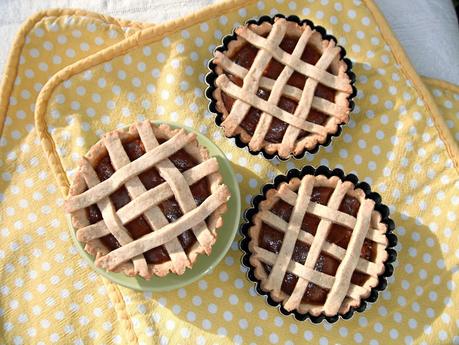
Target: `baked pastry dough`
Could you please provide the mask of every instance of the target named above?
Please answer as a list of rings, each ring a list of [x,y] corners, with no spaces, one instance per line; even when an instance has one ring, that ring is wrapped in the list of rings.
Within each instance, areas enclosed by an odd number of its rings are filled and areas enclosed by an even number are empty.
[[[302,179],[294,178],[275,189],[267,190],[266,199],[259,203],[258,211],[253,217],[253,224],[249,229],[249,241],[250,263],[254,268],[255,277],[260,281],[261,289],[269,294],[277,302],[281,302],[287,311],[295,310],[303,314],[333,316],[346,313],[352,307],[358,307],[362,300],[369,296],[372,288],[378,285],[378,278],[385,270],[384,262],[389,258],[386,249],[388,242],[386,235],[387,225],[381,222],[381,214],[374,209],[376,202],[367,198],[363,190],[356,188],[350,180],[343,182],[337,175],[332,177],[305,175]]]
[[[222,215],[230,195],[228,188],[223,184],[217,160],[209,157],[207,150],[198,144],[194,133],[188,133],[183,129],[174,130],[165,125],[158,126],[147,121],[130,126],[128,131],[118,130],[108,133],[92,147],[83,159],[70,189],[69,196],[65,203],[66,211],[71,213],[78,240],[85,243],[85,250],[96,257],[95,265],[109,271],[121,271],[130,276],[139,275],[147,280],[153,275],[163,276],[171,272],[181,274],[194,263],[198,254],[204,253],[209,254],[217,236],[216,230],[222,225]]]
[[[260,24],[249,24],[235,30],[236,39],[229,41],[226,51],[215,50],[214,57],[215,71],[218,76],[215,81],[213,96],[216,101],[216,107],[223,117],[222,126],[227,137],[238,136],[253,151],[263,150],[270,154],[277,154],[283,158],[299,154],[307,150],[313,150],[317,145],[325,142],[328,134],[336,133],[340,124],[347,123],[349,118],[349,98],[353,91],[346,64],[340,57],[341,50],[333,40],[323,40],[321,34],[305,23],[301,24],[277,17],[272,24],[266,21]]]

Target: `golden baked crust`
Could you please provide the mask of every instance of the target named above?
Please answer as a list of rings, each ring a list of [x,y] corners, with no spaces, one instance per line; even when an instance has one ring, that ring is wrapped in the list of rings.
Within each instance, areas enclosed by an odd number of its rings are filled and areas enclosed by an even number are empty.
[[[222,215],[226,209],[226,203],[230,195],[228,188],[222,184],[222,177],[218,170],[218,164],[215,158],[210,158],[207,150],[199,145],[193,133],[187,133],[183,130],[173,129],[166,125],[155,125],[146,121],[131,126],[125,130],[118,130],[108,133],[91,148],[83,159],[72,183],[66,205],[66,210],[71,213],[72,222],[79,240],[85,243],[85,251],[96,257],[95,264],[110,271],[121,272],[129,276],[139,275],[146,279],[150,278],[154,275],[163,276],[171,272],[178,274],[183,274],[186,268],[191,267],[199,254],[205,253],[209,254],[217,236],[217,229],[223,225]],[[207,178],[211,194],[208,199],[215,193],[218,197],[213,199],[212,210],[208,217],[203,218],[200,223],[207,218],[206,240],[204,245],[197,240],[187,255],[183,253],[170,255],[172,260],[159,264],[154,264],[137,261],[133,258],[113,264],[109,267],[104,262],[104,258],[110,257],[121,248],[111,251],[104,245],[95,234],[94,227],[98,228],[103,234],[113,233],[114,229],[107,229],[104,223],[106,219],[96,224],[90,225],[85,209],[88,203],[95,204],[94,200],[98,203],[108,198],[101,198],[100,195],[110,195],[114,188],[106,187],[107,191],[94,198],[94,193],[90,196],[92,188],[88,189],[88,172],[99,162],[100,158],[109,154],[113,164],[114,155],[121,162],[125,155],[124,149],[121,153],[117,150],[122,143],[140,138],[146,147],[145,138],[139,134],[139,130],[149,136],[152,143],[156,142],[155,152],[159,152],[167,141],[176,138],[181,138],[183,142],[182,148],[199,163],[195,169],[188,169],[195,172],[187,175],[196,178]],[[152,195],[154,191],[159,190],[160,195],[155,195],[157,200],[167,199],[171,194],[177,198],[186,200],[186,196],[174,194],[191,193],[188,186],[184,192],[180,183],[180,192],[166,182],[147,191],[140,182],[133,182],[138,174],[128,174],[122,179],[123,184],[128,190],[129,194],[136,193],[138,197]],[[163,168],[174,173],[179,172],[178,181],[186,184],[186,180],[167,158],[153,164],[149,162],[157,158],[157,153],[148,160],[142,158],[152,149],[147,149],[147,153],[132,162],[145,161],[143,171],[154,166],[160,171],[162,163]],[[115,218],[114,227],[123,232],[123,219],[117,216],[124,207],[135,209],[139,206],[134,204],[136,197],[131,202],[115,212],[109,213],[109,218]],[[159,246],[157,236],[165,228],[155,229],[155,242],[149,244],[146,238],[148,234],[134,241],[128,237],[126,245],[132,246],[137,242],[141,242],[151,248]],[[158,204],[143,206],[145,210],[140,215],[144,215]],[[168,225],[167,233],[180,219]],[[187,206],[191,210],[197,210],[196,204]],[[156,139],[165,140],[164,144],[158,145]],[[173,241],[163,240],[159,245],[168,243]],[[173,147],[172,152],[178,151],[180,147]],[[115,174],[103,182],[105,185]],[[84,200],[85,196],[89,197],[92,201]],[[110,153],[107,146],[113,147]],[[140,266],[135,267],[134,261]],[[114,176],[112,183],[116,183]]]
[[[229,42],[225,52],[215,51],[214,56],[215,71],[217,75],[213,96],[216,101],[216,107],[223,117],[222,126],[227,137],[238,136],[253,151],[263,150],[269,154],[277,154],[284,159],[292,154],[297,155],[305,150],[311,150],[326,141],[327,135],[336,133],[340,124],[348,123],[349,117],[349,97],[352,92],[351,82],[346,72],[347,64],[339,58],[340,47],[336,47],[334,41],[323,40],[320,34],[305,24],[301,25],[283,18],[275,18],[274,24],[265,21],[259,25],[251,24],[235,29],[237,38]],[[289,54],[277,46],[287,32],[289,37],[298,38],[306,47],[306,43],[315,46],[323,55],[316,65],[310,65],[299,58],[303,52],[304,48]],[[235,55],[248,42],[261,50],[249,71],[232,61]],[[275,143],[264,140],[271,121],[271,117],[276,117],[290,125],[281,143]],[[239,125],[250,107],[258,108],[263,112],[253,135]],[[283,71],[275,81],[263,76],[263,71],[271,59],[275,58],[285,66]],[[329,87],[336,90],[334,102],[313,96],[318,83],[324,83]],[[276,106],[281,95],[298,101],[297,111],[293,115]],[[309,79],[302,90],[287,84],[288,78],[294,71],[304,75]],[[329,116],[324,126],[306,120],[311,107],[319,110]],[[266,101],[254,95],[260,86],[271,91],[270,98]],[[223,91],[236,100],[231,111],[226,108],[222,96]],[[226,72],[244,80],[242,87],[238,87],[227,77]],[[303,138],[297,138],[300,129],[311,133]],[[330,70],[333,74],[326,72]]]
[[[347,313],[351,307],[358,307],[362,300],[369,296],[372,288],[377,286],[380,275],[384,273],[384,263],[387,259],[387,225],[381,222],[381,214],[374,210],[374,201],[366,198],[362,189],[355,189],[351,182],[343,182],[336,176],[329,177],[307,175],[301,179],[295,177],[287,183],[283,183],[276,189],[270,189],[266,194],[266,199],[259,203],[258,211],[253,218],[253,223],[248,232],[250,240],[248,247],[250,254],[250,263],[254,268],[255,277],[261,282],[260,288],[269,294],[274,301],[281,302],[287,311],[296,310],[302,314],[309,313],[314,316],[324,315],[331,316]],[[259,239],[264,224],[284,233],[281,250],[276,254],[260,247]],[[351,239],[346,250],[326,240],[330,226],[335,223],[353,230]],[[301,301],[308,282],[330,290],[323,305],[308,304]],[[314,270],[315,262],[322,251],[341,262],[335,277]],[[337,210],[340,204],[346,194],[360,201],[360,208],[356,218]],[[326,205],[322,205],[309,200],[314,187],[326,187],[335,189]],[[288,224],[270,211],[280,199],[294,207]],[[291,260],[293,249],[297,240],[301,241],[310,246],[304,265]],[[315,235],[300,229],[301,221],[306,213],[319,217],[321,220]],[[361,244],[366,237],[376,244],[376,253],[374,263],[360,257]],[[291,296],[280,289],[285,272],[291,272],[300,277]],[[361,287],[351,283],[351,276],[355,270],[369,275],[369,279]],[[262,264],[272,265],[272,269],[268,275]]]

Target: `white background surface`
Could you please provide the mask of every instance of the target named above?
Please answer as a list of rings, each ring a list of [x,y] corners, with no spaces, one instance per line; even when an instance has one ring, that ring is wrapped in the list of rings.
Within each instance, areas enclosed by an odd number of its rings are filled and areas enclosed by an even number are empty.
[[[459,27],[451,0],[375,0],[387,19],[419,74],[448,81],[459,85]],[[13,40],[22,23],[30,16],[43,9],[60,7],[79,8],[99,12],[116,17],[138,21],[157,23],[179,17],[217,1],[215,0],[68,0],[0,0],[0,36],[3,40],[3,47],[0,51],[0,70],[4,71],[4,66]]]

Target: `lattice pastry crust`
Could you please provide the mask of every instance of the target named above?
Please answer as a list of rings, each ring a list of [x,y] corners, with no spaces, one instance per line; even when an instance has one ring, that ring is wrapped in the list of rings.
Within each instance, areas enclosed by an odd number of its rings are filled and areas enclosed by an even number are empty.
[[[272,189],[267,192],[266,199],[259,204],[259,211],[253,218],[254,225],[249,229],[250,264],[254,266],[256,278],[261,281],[261,288],[265,291],[277,302],[281,302],[287,311],[295,310],[317,316],[323,313],[328,317],[346,313],[352,307],[358,307],[362,299],[367,298],[372,290],[378,283],[378,276],[384,272],[384,263],[387,258],[387,238],[385,234],[388,228],[381,220],[381,214],[374,210],[375,201],[365,198],[365,193],[360,189],[355,189],[352,182],[343,182],[336,176],[329,177],[307,175],[301,179],[295,177],[287,183],[281,184],[278,189]],[[259,247],[259,236],[264,223],[285,234],[278,254]],[[333,222],[354,230],[346,250],[326,240],[330,228]],[[330,290],[323,305],[304,304],[301,300],[309,282]],[[340,261],[335,277],[315,270],[314,267],[321,250]],[[346,194],[357,199],[361,204],[356,218],[337,210]],[[334,190],[326,206],[310,201],[312,191],[314,187],[330,187]],[[304,265],[290,259],[297,239],[311,246]],[[294,207],[288,223],[269,211],[279,199]],[[321,219],[315,235],[300,229],[305,213],[313,214]],[[299,279],[292,294],[288,295],[280,289],[286,271],[296,274]],[[373,263],[359,256],[365,238],[376,243],[376,256]],[[370,276],[363,286],[351,284],[351,277],[355,269]],[[261,263],[272,265],[272,270],[268,276]]]
[[[92,147],[84,158],[71,186],[68,199],[65,204],[66,211],[71,213],[71,218],[78,240],[85,243],[85,250],[96,258],[95,265],[110,271],[122,272],[129,276],[139,275],[148,280],[154,275],[163,276],[170,272],[181,274],[194,263],[198,255],[204,253],[209,254],[217,236],[216,230],[224,224],[221,215],[226,211],[226,203],[230,195],[228,188],[223,184],[217,160],[209,157],[208,151],[198,144],[195,133],[188,133],[182,129],[172,129],[166,125],[157,126],[147,121],[133,125],[127,130],[118,130],[108,133]],[[124,225],[142,214],[153,231],[133,241]],[[174,222],[169,223],[157,205],[174,195],[184,215]],[[197,161],[198,165],[181,173],[167,157],[182,149]],[[196,206],[189,186],[203,178],[207,178],[210,194],[201,205]],[[153,167],[156,168],[165,182],[147,191],[137,175]],[[147,263],[142,254],[148,250],[164,244],[171,260],[160,264]],[[116,172],[105,181],[100,182],[94,168],[99,160],[108,154]],[[122,143],[140,138],[146,150],[145,154],[131,162],[124,149]],[[117,211],[108,197],[122,185],[128,190],[131,201]],[[182,233],[191,227],[197,239],[187,256],[177,238]],[[101,212],[103,220],[91,226],[85,209],[96,203]],[[101,237],[112,233],[122,247],[111,251],[100,241]],[[157,140],[165,140],[161,145]]]
[[[305,24],[301,25],[283,18],[275,18],[274,24],[264,22],[260,25],[252,24],[235,29],[237,39],[229,42],[227,52],[214,51],[215,72],[219,75],[215,82],[216,88],[213,95],[216,100],[217,110],[223,114],[222,126],[227,137],[239,135],[242,141],[247,144],[252,151],[264,150],[271,155],[277,153],[281,157],[286,158],[291,154],[300,154],[305,149],[310,150],[325,142],[328,134],[335,134],[339,125],[348,122],[350,109],[348,99],[352,91],[351,81],[346,73],[347,67],[346,63],[340,59],[340,47],[336,47],[334,41],[323,40],[320,34]],[[252,66],[249,70],[235,63],[234,56],[248,42],[259,49]],[[264,139],[274,116],[289,125],[281,143],[268,142]],[[251,106],[263,111],[253,136],[240,125]],[[284,64],[284,69],[276,80],[264,77],[263,72],[272,58]],[[301,57],[307,44],[315,46],[322,54],[318,62],[314,65],[304,62]],[[335,90],[334,102],[315,96],[315,90],[319,82]],[[329,116],[324,126],[308,121],[308,117],[311,107]],[[285,35],[299,39],[292,55],[281,49],[279,45]],[[294,71],[308,77],[303,90],[286,83]],[[282,109],[277,105],[282,95],[298,102],[298,106],[293,114]],[[236,100],[230,112],[226,108],[222,98],[222,91]],[[260,87],[271,91],[267,102],[255,94]],[[232,82],[225,73],[229,73],[244,80],[241,88]],[[298,140],[301,129],[311,134]],[[328,68],[332,73],[327,72]]]

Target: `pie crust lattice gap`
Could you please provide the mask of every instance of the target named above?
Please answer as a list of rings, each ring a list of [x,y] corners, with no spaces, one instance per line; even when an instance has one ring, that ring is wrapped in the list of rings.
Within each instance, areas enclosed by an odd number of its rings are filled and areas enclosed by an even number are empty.
[[[217,48],[210,66],[213,72],[208,75],[207,81],[210,86],[206,94],[212,101],[210,109],[221,114],[219,121],[227,137],[238,136],[243,143],[248,145],[252,152],[263,150],[270,155],[277,154],[284,159],[293,153],[296,157],[306,150],[311,150],[330,139],[331,135],[339,132],[339,126],[349,120],[349,113],[353,105],[351,99],[355,91],[353,84],[353,73],[349,71],[351,65],[350,61],[341,59],[345,50],[336,45],[333,37],[328,35],[324,40],[319,31],[311,28],[312,24],[306,21],[296,22],[292,19],[262,17],[258,23],[250,22],[246,25],[235,30],[235,35],[224,41],[224,46]],[[250,68],[246,68],[235,62],[231,52],[236,52],[247,43],[259,49]],[[287,128],[279,143],[267,141],[266,136],[274,119],[287,123]],[[252,136],[241,125],[248,113],[253,108],[260,110],[261,114]],[[317,47],[322,53],[316,64],[307,63],[301,59],[307,45]],[[283,65],[282,70],[276,80],[266,76],[265,69],[269,67],[273,59]],[[335,95],[333,101],[315,95],[318,85],[323,85],[334,91]],[[295,36],[298,40],[293,52],[289,53],[280,47],[286,36]],[[324,124],[317,124],[308,118],[311,109],[316,109],[328,117]],[[306,80],[303,89],[287,84],[294,74],[301,74]],[[298,103],[294,111],[290,112],[282,108],[279,102],[284,96]],[[235,100],[230,110],[226,109],[222,93],[231,96]],[[267,90],[270,96],[264,99],[258,94],[260,89]],[[242,86],[234,81],[233,76],[242,80]],[[309,134],[302,137],[302,133]]]
[[[86,243],[86,251],[96,256],[95,265],[110,271],[122,271],[129,275],[139,275],[147,279],[154,275],[162,276],[171,271],[178,274],[183,274],[186,268],[191,267],[198,254],[204,253],[209,254],[216,239],[216,229],[222,225],[221,215],[224,211],[230,194],[228,188],[222,184],[217,159],[209,157],[207,150],[198,145],[195,133],[189,133],[182,129],[174,131],[165,125],[156,126],[147,121],[130,126],[129,131],[115,131],[108,133],[93,147],[82,161],[65,204],[66,211],[72,213],[72,222],[76,230],[77,240]],[[199,163],[182,173],[168,158],[183,149]],[[169,222],[158,206],[164,201],[173,197],[177,201],[183,215],[174,222]],[[125,225],[141,215],[151,228],[151,232],[134,240]],[[190,186],[204,178],[209,180],[210,194],[200,205],[196,205]],[[171,261],[154,265],[147,263],[143,254],[149,250],[164,245]],[[101,182],[94,168],[101,156],[108,155],[115,172],[107,179]],[[131,162],[122,144],[134,138],[140,139],[146,152]],[[157,169],[164,182],[148,190],[139,178],[140,174],[152,168]],[[191,228],[197,240],[188,255],[179,242],[177,237]],[[126,188],[131,200],[121,208],[116,209],[110,197],[122,187]],[[90,224],[85,209],[95,204],[98,206],[103,219],[95,224]],[[112,234],[121,246],[111,251],[100,241],[101,237]]]

